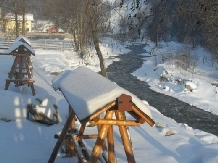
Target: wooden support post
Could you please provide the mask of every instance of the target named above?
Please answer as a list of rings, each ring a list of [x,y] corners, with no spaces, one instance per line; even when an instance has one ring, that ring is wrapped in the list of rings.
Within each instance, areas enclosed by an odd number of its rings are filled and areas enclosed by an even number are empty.
[[[135,163],[135,161],[134,157],[131,143],[128,135],[127,128],[124,126],[120,126],[122,125],[118,126],[119,128],[120,133],[124,147],[124,148],[127,158],[128,163]],[[116,114],[116,118],[119,120],[125,120],[125,116],[124,112],[117,111],[115,112]]]
[[[30,84],[33,96],[35,95],[35,90],[32,82],[31,84]]]
[[[113,125],[110,125],[108,129],[108,136],[107,134],[108,142],[108,163],[115,163],[115,158],[114,143],[114,136],[113,129]]]
[[[71,122],[71,125],[70,130],[71,128],[71,133],[74,134],[75,132],[75,123],[76,119],[75,114],[73,110],[69,104],[69,108],[71,108],[74,115]]]
[[[105,141],[104,141],[102,150],[103,149],[105,151],[107,151],[107,146]],[[97,124],[98,132],[99,133],[102,126],[101,124]],[[99,120],[100,119],[100,115],[93,120],[97,121],[97,118]],[[91,122],[90,124],[92,124]]]
[[[103,144],[105,140],[105,139],[107,136],[108,129],[110,125],[104,124],[106,125],[102,125],[100,131],[98,135],[99,135],[97,139],[94,147],[92,151],[91,158],[89,162],[94,163],[96,163],[98,159],[103,146]],[[107,111],[106,116],[105,114],[105,119],[111,119],[113,115],[114,111]]]
[[[82,140],[82,136],[84,133],[86,125],[86,122],[82,123],[80,128],[79,133],[77,137],[77,140],[78,142]]]
[[[20,56],[19,65],[19,80],[22,81],[22,76],[24,75],[22,75],[23,61],[23,56]]]
[[[17,56],[15,59],[12,67],[8,77],[9,79],[13,79],[12,78],[16,70],[17,65],[19,61],[19,59]]]
[[[7,80],[6,79],[5,90],[8,90],[10,83],[11,82]]]
[[[72,119],[74,115],[72,111],[68,117],[68,118],[66,122],[59,138],[57,141],[52,153],[49,159],[48,163],[54,163],[56,157],[59,149],[60,148],[63,141],[66,135],[71,123]]]

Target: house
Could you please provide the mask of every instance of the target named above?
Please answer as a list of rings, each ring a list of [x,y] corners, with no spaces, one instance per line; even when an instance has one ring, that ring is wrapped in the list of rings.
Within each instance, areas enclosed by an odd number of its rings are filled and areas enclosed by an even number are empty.
[[[54,25],[53,26],[48,29],[47,28],[47,33],[51,34],[51,33],[55,32],[62,33],[65,32],[60,28],[56,29],[58,28]],[[57,30],[58,30],[58,31],[57,32]]]
[[[6,15],[4,19],[5,19],[5,32],[8,34],[14,33],[16,29],[15,14],[11,13],[10,13],[6,14]],[[32,25],[34,20],[33,15],[34,14],[27,13],[29,14],[25,14],[25,31],[27,32],[31,32],[32,30]],[[18,15],[18,19],[19,29],[20,33],[22,30],[22,23],[23,19],[22,15]]]

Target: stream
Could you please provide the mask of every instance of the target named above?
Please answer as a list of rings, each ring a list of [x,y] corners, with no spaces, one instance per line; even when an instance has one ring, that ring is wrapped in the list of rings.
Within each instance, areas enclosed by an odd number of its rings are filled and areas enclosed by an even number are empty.
[[[119,55],[120,61],[114,61],[113,64],[109,65],[107,69],[108,77],[111,81],[116,82],[120,86],[134,94],[142,100],[146,100],[149,104],[159,110],[162,114],[175,120],[179,123],[184,123],[195,129],[199,129],[203,131],[211,133],[218,136],[218,115],[215,115],[193,106],[178,100],[177,99],[154,91],[150,89],[148,84],[146,82],[138,80],[136,77],[130,74],[139,68],[140,68],[143,63],[143,56],[138,55],[147,52],[143,49],[146,45],[132,45],[128,47],[131,51],[126,54]]]

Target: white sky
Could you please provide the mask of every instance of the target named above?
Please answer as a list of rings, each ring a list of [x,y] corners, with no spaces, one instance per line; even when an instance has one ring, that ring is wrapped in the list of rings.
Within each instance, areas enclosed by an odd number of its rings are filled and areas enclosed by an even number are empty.
[[[51,73],[74,69],[82,65],[84,66],[86,61],[92,64],[87,67],[95,71],[99,71],[99,67],[98,60],[92,51],[93,57],[89,57],[85,60],[81,60],[76,52],[51,50],[35,49],[36,56],[32,57],[34,70],[34,85],[37,97],[43,99],[50,96],[52,103],[57,103],[63,121],[59,124],[48,127],[44,125],[28,121],[24,118],[17,118],[18,114],[25,113],[25,107],[32,97],[31,89],[28,86],[14,87],[13,82],[10,86],[8,91],[4,91],[5,82],[13,62],[14,56],[0,56],[0,95],[1,97],[0,118],[4,118],[9,115],[12,120],[15,119],[17,120],[9,122],[0,121],[1,134],[0,135],[1,144],[0,153],[1,162],[15,163],[36,163],[47,162],[55,145],[57,140],[53,138],[55,133],[60,132],[63,127],[68,111],[68,106],[66,101],[62,94],[58,91],[54,91],[51,85],[54,77]],[[152,116],[158,126],[154,127],[144,124],[139,127],[130,127],[130,133],[132,141],[135,158],[137,163],[142,163],[145,161],[151,163],[161,162],[174,163],[211,163],[218,162],[218,140],[217,136],[199,130],[193,129],[185,124],[178,124],[173,119],[163,116],[157,109],[150,106],[144,101],[143,101],[151,111]],[[178,86],[171,84],[157,82],[158,74],[154,74],[150,71],[145,73],[146,70],[151,70],[155,67],[152,59],[145,61],[141,69],[137,70],[133,74],[139,78],[148,82],[154,90],[171,95],[184,100],[191,100],[195,105],[208,106],[211,112],[218,113],[213,101],[214,95],[217,99],[217,95],[214,91],[214,87],[210,88],[210,82],[216,80],[212,75],[215,69],[209,65],[202,65],[200,61],[196,70],[197,75],[194,75],[191,79],[197,86],[193,93],[187,92],[182,92],[184,87],[175,88]],[[122,45],[110,38],[102,40],[101,49],[104,55],[106,65],[112,64],[113,56],[130,51],[126,48],[126,44]],[[121,141],[117,127],[115,127],[115,146],[117,163],[126,163],[126,158],[121,145]],[[157,66],[159,75],[166,70],[176,76],[182,75],[180,71],[172,70],[169,65],[161,64]],[[76,158],[61,158],[65,155],[58,153],[55,163],[77,163]],[[174,51],[178,44],[171,43],[167,45],[168,51]],[[210,56],[201,48],[197,48],[198,54],[208,57]],[[85,142],[90,151],[94,142],[90,140]],[[93,133],[96,128],[87,128],[86,133]],[[157,51],[163,53],[166,49],[162,48]],[[169,90],[163,90],[163,86],[168,86]],[[149,47],[144,47],[149,49],[153,48],[151,42]],[[207,101],[203,105],[199,104],[203,101]],[[174,133],[173,135],[165,136],[170,133]],[[203,89],[206,93],[202,94]]]

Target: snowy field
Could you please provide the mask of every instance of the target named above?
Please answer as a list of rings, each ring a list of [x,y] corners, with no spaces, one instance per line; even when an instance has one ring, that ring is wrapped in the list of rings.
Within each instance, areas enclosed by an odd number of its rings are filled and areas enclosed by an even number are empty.
[[[0,117],[0,123],[1,129],[0,140],[1,144],[0,153],[1,162],[15,163],[43,163],[47,162],[57,141],[54,137],[54,134],[61,131],[65,122],[68,111],[68,105],[61,92],[55,91],[52,87],[52,80],[56,74],[66,70],[71,70],[81,66],[86,66],[94,71],[99,71],[98,58],[94,55],[94,51],[90,51],[90,56],[84,59],[80,58],[77,52],[70,51],[52,50],[36,49],[36,56],[32,57],[33,63],[36,97],[41,98],[58,105],[59,110],[62,121],[58,124],[48,126],[26,120],[26,107],[29,102],[33,100],[31,89],[27,86],[15,87],[13,83],[10,86],[8,91],[4,91],[5,83],[14,60],[14,56],[8,56],[2,55],[0,61],[0,94],[1,98]],[[154,127],[144,124],[139,127],[130,127],[130,133],[132,141],[135,158],[137,163],[142,163],[146,162],[153,163],[159,162],[176,163],[218,163],[218,138],[211,134],[199,130],[193,129],[185,124],[177,124],[174,120],[164,116],[157,109],[152,107],[143,99],[141,99],[148,107],[156,124]],[[187,79],[192,79],[192,84],[197,86],[192,92],[184,91],[184,85],[178,85],[168,82],[158,82],[159,76],[166,71],[174,76],[184,75],[181,71],[177,71],[171,68],[172,64],[154,64],[154,57],[150,57],[145,60],[142,68],[132,73],[142,80],[147,81],[154,90],[174,96],[184,101],[190,100],[192,105],[203,106],[202,108],[210,111],[214,113],[218,113],[214,98],[217,98],[216,88],[211,86],[210,83],[217,80],[213,74],[215,68],[201,64],[195,69],[197,74],[186,76]],[[111,64],[115,56],[129,51],[126,47],[111,39],[102,40],[101,49],[104,55],[106,65]],[[116,158],[118,163],[127,163],[117,128],[115,128],[115,141]],[[77,163],[77,158],[63,158],[64,154],[59,152],[57,157],[54,163]],[[167,49],[162,48],[162,52],[172,50],[174,50],[176,44],[168,44]],[[91,150],[92,141],[86,142],[89,150]],[[209,55],[199,48],[199,54],[204,55]],[[154,75],[153,70],[158,67],[159,73]],[[92,127],[85,132],[91,132],[96,129]],[[146,51],[153,49],[152,44],[148,44],[150,45]],[[5,122],[6,118],[12,121]],[[141,54],[146,56],[147,54]],[[179,77],[184,78],[184,76]]]

